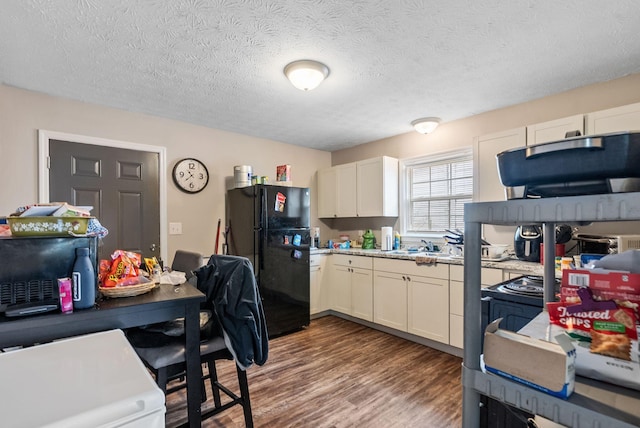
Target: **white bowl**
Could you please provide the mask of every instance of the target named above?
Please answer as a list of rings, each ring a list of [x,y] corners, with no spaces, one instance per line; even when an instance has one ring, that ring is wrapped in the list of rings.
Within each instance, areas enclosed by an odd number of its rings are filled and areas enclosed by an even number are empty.
[[[498,259],[503,257],[507,255],[508,245],[504,244],[499,245],[483,245],[481,248],[481,257],[491,259]]]

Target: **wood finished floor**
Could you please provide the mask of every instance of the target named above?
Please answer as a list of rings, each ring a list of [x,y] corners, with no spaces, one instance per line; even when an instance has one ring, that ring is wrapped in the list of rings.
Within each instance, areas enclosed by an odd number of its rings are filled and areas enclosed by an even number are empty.
[[[302,427],[325,428],[358,427],[376,428],[411,427],[461,427],[461,359],[450,355],[337,317],[328,316],[312,321],[309,329],[271,340],[269,359],[263,367],[253,365],[247,372],[255,427]],[[167,399],[167,427],[173,427],[186,420],[185,393],[171,393]],[[245,427],[241,406],[235,407],[203,422],[202,427]],[[238,391],[234,364],[230,361],[222,361],[217,364],[220,380],[233,390]]]

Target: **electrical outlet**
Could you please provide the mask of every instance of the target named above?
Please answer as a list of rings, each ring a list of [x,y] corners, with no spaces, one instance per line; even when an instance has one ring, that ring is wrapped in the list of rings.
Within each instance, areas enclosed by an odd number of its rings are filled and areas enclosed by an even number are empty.
[[[182,223],[178,222],[170,222],[169,225],[169,234],[172,235],[181,235],[182,233]]]

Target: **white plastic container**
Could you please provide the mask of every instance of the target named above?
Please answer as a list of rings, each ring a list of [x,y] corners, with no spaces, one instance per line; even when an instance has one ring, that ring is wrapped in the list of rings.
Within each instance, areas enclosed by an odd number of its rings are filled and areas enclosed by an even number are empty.
[[[15,428],[39,427],[54,428],[94,427],[109,428],[153,428],[165,426],[165,398],[120,329],[71,338],[0,354],[0,377],[5,388],[0,404],[3,426]]]
[[[393,228],[391,227],[382,227],[381,230],[381,250],[384,251],[391,251],[393,247]]]
[[[507,256],[508,249],[508,245],[504,244],[500,244],[496,245],[483,245],[481,248],[481,257],[485,259],[500,259]]]
[[[235,187],[239,188],[251,186],[252,170],[252,166],[248,165],[238,165],[234,167],[234,177]]]

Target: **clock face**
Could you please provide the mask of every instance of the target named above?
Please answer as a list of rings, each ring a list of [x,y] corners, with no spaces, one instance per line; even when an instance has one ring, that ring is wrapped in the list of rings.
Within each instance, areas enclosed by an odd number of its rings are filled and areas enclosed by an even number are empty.
[[[208,171],[205,165],[201,162],[192,158],[186,158],[177,162],[173,170],[173,180],[179,189],[188,193],[197,193],[203,190],[208,183],[209,177]]]

